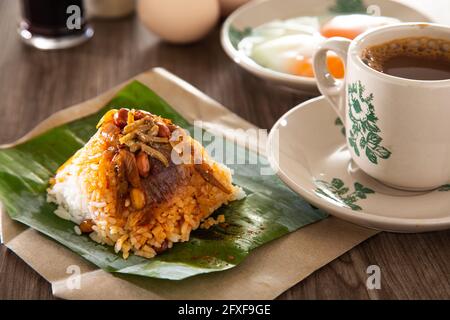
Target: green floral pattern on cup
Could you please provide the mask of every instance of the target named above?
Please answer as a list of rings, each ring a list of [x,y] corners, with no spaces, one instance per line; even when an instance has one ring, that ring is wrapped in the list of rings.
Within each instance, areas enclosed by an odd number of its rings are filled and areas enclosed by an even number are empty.
[[[316,180],[317,187],[315,192],[319,194],[327,197],[333,200],[341,203],[353,210],[357,211],[362,210],[362,207],[356,204],[360,199],[366,199],[368,194],[376,193],[372,189],[365,187],[361,184],[357,182],[354,183],[354,191],[350,193],[350,190],[341,179],[337,178],[333,178],[331,182],[329,182],[322,180]]]
[[[375,111],[373,103],[373,94],[364,95],[365,88],[359,80],[357,82],[349,84],[348,89],[348,102],[349,104],[348,113],[351,124],[348,140],[350,146],[358,157],[363,153],[366,155],[370,162],[374,164],[378,164],[379,158],[384,159],[388,159],[391,155],[391,151],[381,145],[382,139],[380,135],[381,130],[377,125],[378,118],[375,114]]]

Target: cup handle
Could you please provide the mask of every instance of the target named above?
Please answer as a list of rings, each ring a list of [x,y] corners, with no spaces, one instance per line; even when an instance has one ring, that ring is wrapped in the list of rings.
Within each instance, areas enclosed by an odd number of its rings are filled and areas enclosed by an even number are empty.
[[[346,70],[347,55],[351,41],[345,38],[338,37],[334,37],[325,41],[320,45],[313,58],[313,64],[314,72],[319,90],[331,104],[344,125],[345,127],[345,78],[342,80],[335,79],[328,70],[327,63],[327,51],[334,51],[342,60],[344,64],[344,69]]]

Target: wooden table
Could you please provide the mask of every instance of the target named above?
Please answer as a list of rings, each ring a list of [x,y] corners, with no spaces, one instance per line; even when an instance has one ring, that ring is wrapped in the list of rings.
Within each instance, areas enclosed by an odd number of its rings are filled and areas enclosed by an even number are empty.
[[[220,45],[218,28],[203,41],[193,45],[177,46],[161,43],[141,26],[134,16],[120,20],[94,22],[95,37],[83,46],[59,52],[43,52],[24,46],[17,37],[16,26],[19,15],[16,1],[0,0],[0,37],[1,41],[0,58],[0,144],[16,140],[55,111],[93,97],[135,75],[156,66],[164,67],[192,84],[242,117],[263,128],[270,128],[279,117],[295,105],[312,97],[311,96],[287,92],[266,84],[237,67],[223,52]],[[321,269],[280,296],[279,299],[381,299],[450,298],[450,231],[408,235],[383,233],[372,238]],[[2,245],[0,249],[0,299],[53,299],[50,285],[13,253]],[[381,290],[367,290],[365,283],[367,278],[366,268],[373,263],[381,267]]]

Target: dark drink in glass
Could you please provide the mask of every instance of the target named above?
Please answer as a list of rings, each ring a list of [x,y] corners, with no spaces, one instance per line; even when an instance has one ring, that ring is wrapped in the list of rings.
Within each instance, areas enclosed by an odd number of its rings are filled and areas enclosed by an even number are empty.
[[[65,48],[77,45],[92,37],[93,31],[85,19],[83,1],[81,0],[21,0],[22,18],[19,28],[19,33],[22,39],[28,44],[41,49],[56,49]]]

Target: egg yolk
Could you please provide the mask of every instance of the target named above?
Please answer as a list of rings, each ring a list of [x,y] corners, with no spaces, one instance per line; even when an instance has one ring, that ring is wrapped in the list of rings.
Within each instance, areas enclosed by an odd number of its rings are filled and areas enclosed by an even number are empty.
[[[292,73],[299,76],[308,77],[314,77],[314,74],[312,62],[312,58],[306,58],[302,57],[296,59],[293,65]],[[345,73],[344,70],[344,65],[342,61],[339,57],[334,54],[329,54],[327,57],[327,66],[329,71],[333,77],[338,78],[343,78]]]
[[[314,73],[312,63],[312,59],[310,58],[305,58],[301,57],[303,58],[297,58],[294,63],[292,73],[299,76],[308,77],[314,77]]]
[[[356,38],[359,34],[363,32],[363,30],[357,29],[350,29],[334,27],[330,26],[331,27],[324,26],[321,31],[322,35],[328,38],[337,36],[347,38],[352,40],[352,39]]]
[[[372,28],[395,23],[400,22],[398,19],[388,17],[380,16],[376,16],[361,14],[352,14],[346,15],[336,16],[330,20],[322,27],[321,32],[322,35],[329,38],[330,37],[338,36],[343,37],[350,39],[354,39],[360,34]]]

